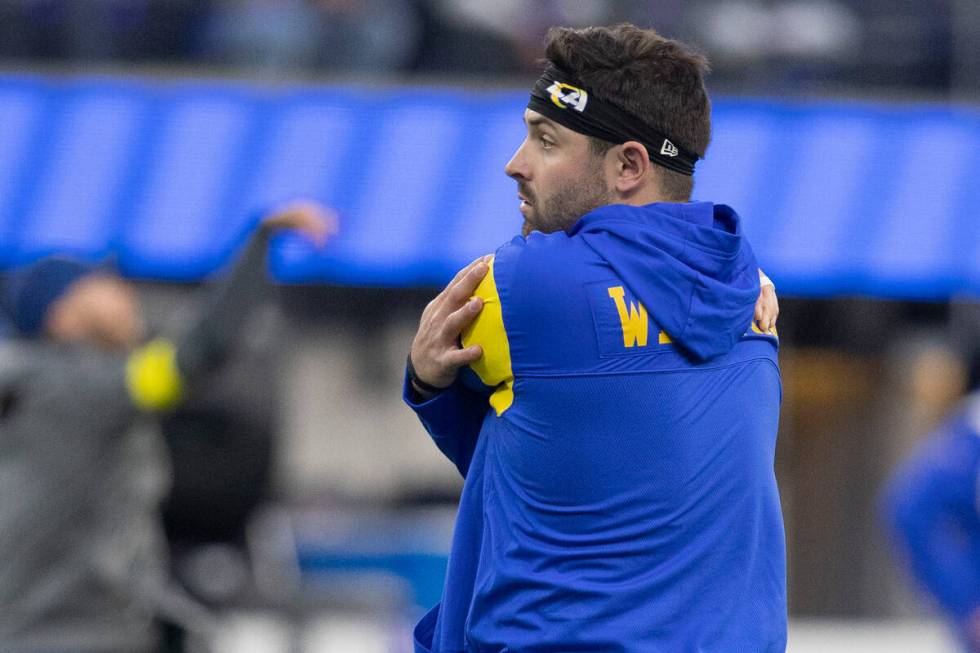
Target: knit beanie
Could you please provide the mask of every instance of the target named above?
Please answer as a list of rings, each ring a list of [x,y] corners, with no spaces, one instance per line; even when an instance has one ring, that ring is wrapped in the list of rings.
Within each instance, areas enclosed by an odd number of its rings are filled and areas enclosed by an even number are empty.
[[[17,334],[24,337],[37,338],[42,337],[45,318],[49,309],[53,303],[63,296],[70,286],[83,277],[95,271],[93,266],[74,259],[59,257],[48,257],[9,273],[2,287],[2,300],[4,307]]]

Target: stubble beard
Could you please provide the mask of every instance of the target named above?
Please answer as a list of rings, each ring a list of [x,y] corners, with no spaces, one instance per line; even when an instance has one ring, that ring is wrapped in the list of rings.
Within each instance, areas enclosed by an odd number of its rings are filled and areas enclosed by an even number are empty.
[[[601,173],[601,167],[591,171],[581,179],[568,183],[546,198],[536,198],[530,195],[526,187],[521,187],[522,193],[532,201],[530,215],[525,218],[522,228],[522,235],[526,237],[533,231],[539,231],[543,233],[551,233],[570,230],[581,217],[597,208],[611,203],[612,195],[605,183]]]

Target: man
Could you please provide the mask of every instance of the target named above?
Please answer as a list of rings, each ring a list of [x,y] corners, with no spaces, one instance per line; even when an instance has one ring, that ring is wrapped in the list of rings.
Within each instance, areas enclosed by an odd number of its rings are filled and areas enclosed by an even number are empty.
[[[905,560],[914,576],[936,601],[953,626],[967,650],[973,653],[980,653],[980,394],[973,394],[945,423],[941,425],[894,475],[886,491],[886,517]]]
[[[710,138],[710,108],[703,82],[706,60],[651,30],[624,26],[551,30],[546,49],[548,66],[534,87],[524,116],[528,134],[505,169],[518,183],[524,235],[466,267],[424,311],[409,357],[405,397],[441,449],[465,477],[443,599],[415,628],[416,652],[771,652],[785,649],[786,619],[783,527],[773,466],[780,388],[774,331],[775,305],[768,293],[753,318],[760,287],[758,267],[735,213],[726,206],[689,202],[694,165]]]
[[[194,392],[227,359],[250,312],[270,293],[266,254],[273,233],[293,228],[322,245],[333,229],[333,220],[314,204],[298,202],[264,217],[230,275],[221,283],[201,316],[176,343],[162,338],[140,346],[144,328],[133,287],[118,277],[66,259],[47,259],[13,274],[3,289],[6,307],[19,337],[0,344],[0,649],[17,653],[48,652],[136,653],[157,650],[155,620],[164,620],[195,629],[206,623],[205,615],[168,584],[158,508],[169,479],[163,445],[154,429],[138,428],[141,416],[168,411]]]

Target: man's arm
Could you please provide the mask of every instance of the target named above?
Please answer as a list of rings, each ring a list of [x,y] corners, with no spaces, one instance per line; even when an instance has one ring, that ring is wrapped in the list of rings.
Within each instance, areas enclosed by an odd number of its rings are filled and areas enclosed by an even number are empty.
[[[404,401],[414,410],[420,421],[441,452],[456,466],[462,476],[466,477],[477,443],[483,420],[487,412],[487,397],[467,388],[458,378],[453,384],[427,399],[423,399],[413,387],[408,374],[406,374],[403,395]]]
[[[404,386],[404,400],[415,412],[438,447],[457,467],[466,476],[487,407],[485,397],[466,387],[459,378],[459,369],[479,359],[483,352],[478,345],[462,346],[460,340],[461,334],[480,313],[484,303],[474,293],[489,269],[484,257],[463,268],[438,296],[425,307],[410,352]]]
[[[335,218],[317,205],[306,201],[288,205],[266,216],[252,235],[229,275],[218,283],[212,295],[193,325],[175,343],[166,339],[158,339],[136,350],[127,360],[126,379],[131,400],[139,407],[146,410],[164,410],[177,404],[187,389],[223,364],[232,348],[240,339],[249,314],[271,296],[274,288],[268,272],[267,253],[270,240],[277,233],[284,230],[296,230],[321,247],[336,230]]]
[[[972,639],[973,650],[980,651],[980,634],[976,625],[980,612],[980,561],[976,557],[976,546],[980,539],[977,497],[980,469],[980,438],[960,424],[929,443],[913,457],[893,479],[886,497],[886,513],[893,531],[900,543],[915,577],[935,598],[943,609],[960,627],[965,636]]]

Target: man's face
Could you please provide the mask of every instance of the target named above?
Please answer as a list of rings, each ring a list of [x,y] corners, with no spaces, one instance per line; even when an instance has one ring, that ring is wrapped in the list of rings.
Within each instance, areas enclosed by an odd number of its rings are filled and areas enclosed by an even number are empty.
[[[45,328],[49,337],[59,342],[81,342],[89,345],[112,350],[127,350],[136,346],[142,338],[145,329],[135,289],[128,283],[117,277],[99,273],[93,273],[72,284],[64,294],[50,306],[45,318]]]
[[[522,232],[525,236],[534,230],[548,233],[570,229],[581,216],[612,201],[612,193],[607,182],[604,157],[594,154],[588,138],[548,119],[528,108],[523,115],[527,128],[527,136],[505,168],[506,174],[518,182],[518,194],[521,201],[520,210],[524,217]]]

